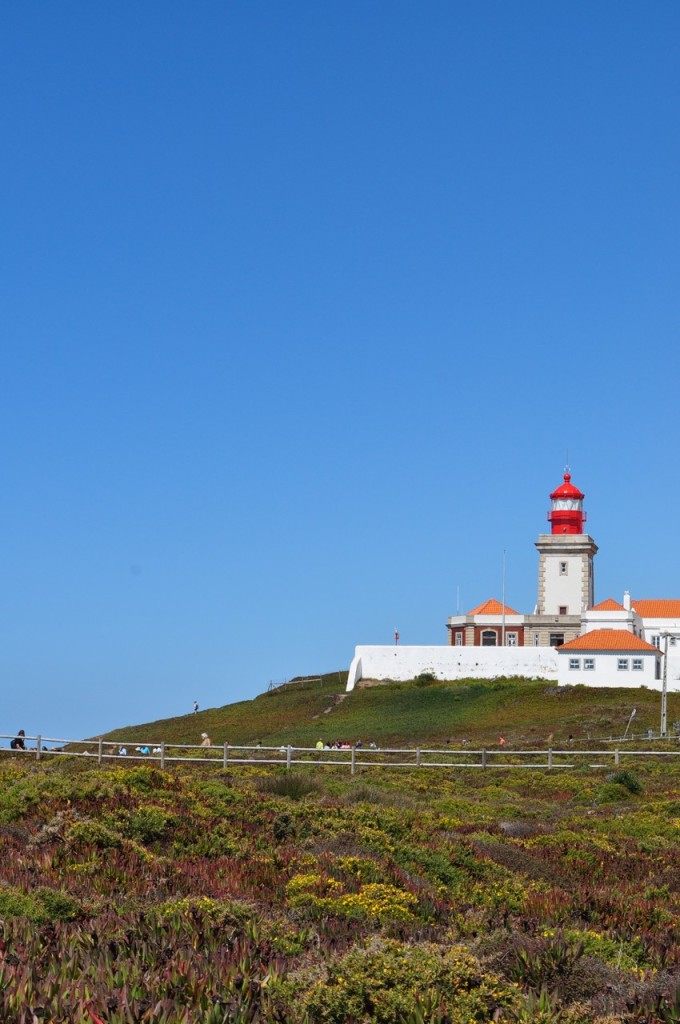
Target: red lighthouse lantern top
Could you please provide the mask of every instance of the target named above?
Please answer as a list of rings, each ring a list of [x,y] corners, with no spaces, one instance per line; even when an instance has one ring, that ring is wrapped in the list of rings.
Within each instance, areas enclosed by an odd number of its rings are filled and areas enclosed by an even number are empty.
[[[583,534],[583,525],[587,518],[582,506],[584,495],[580,490],[571,483],[571,476],[568,470],[564,472],[563,483],[551,493],[552,509],[548,514],[552,534]]]

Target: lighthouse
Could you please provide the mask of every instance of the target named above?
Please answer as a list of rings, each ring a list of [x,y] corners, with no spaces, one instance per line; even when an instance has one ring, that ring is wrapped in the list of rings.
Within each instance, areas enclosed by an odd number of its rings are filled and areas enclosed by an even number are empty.
[[[587,517],[583,510],[584,493],[571,482],[571,475],[568,469],[564,473],[562,483],[550,494],[551,508],[547,516],[551,529],[550,534],[541,534],[535,543],[539,553],[538,598],[535,614],[529,617],[531,621],[529,627],[533,632],[533,644],[558,646],[579,634],[582,613],[594,604],[594,557],[598,549],[593,538],[583,531]]]

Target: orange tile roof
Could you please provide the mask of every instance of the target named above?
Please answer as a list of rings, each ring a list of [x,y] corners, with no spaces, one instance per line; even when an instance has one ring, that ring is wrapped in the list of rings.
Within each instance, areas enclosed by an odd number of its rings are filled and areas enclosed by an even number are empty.
[[[591,631],[567,642],[558,648],[558,652],[577,650],[600,651],[635,651],[659,653],[655,647],[626,630],[614,629],[601,629]]]
[[[490,599],[467,613],[469,615],[498,615],[502,616],[503,612],[503,605],[498,601],[494,599]],[[505,605],[505,615],[520,615],[520,613]]]
[[[625,611],[625,607],[613,599],[610,598],[594,606],[589,610],[593,611]]]
[[[676,599],[651,599],[647,600],[632,601],[632,605],[641,617],[662,618],[680,618],[680,600]]]

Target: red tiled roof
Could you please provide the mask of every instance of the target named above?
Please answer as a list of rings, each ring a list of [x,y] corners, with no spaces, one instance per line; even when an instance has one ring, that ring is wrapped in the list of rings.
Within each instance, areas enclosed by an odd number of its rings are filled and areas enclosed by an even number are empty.
[[[676,599],[650,599],[646,600],[633,601],[632,605],[641,617],[645,618],[680,618],[680,600]]]
[[[659,653],[655,647],[626,630],[614,629],[601,629],[591,631],[563,644],[558,648],[558,652],[577,650],[600,651],[635,651]]]
[[[471,615],[497,615],[502,616],[503,612],[503,605],[498,601],[494,599],[489,599],[466,614]],[[505,605],[505,615],[520,615],[520,613]]]
[[[625,611],[625,607],[613,599],[610,598],[594,606],[589,610],[593,611]]]

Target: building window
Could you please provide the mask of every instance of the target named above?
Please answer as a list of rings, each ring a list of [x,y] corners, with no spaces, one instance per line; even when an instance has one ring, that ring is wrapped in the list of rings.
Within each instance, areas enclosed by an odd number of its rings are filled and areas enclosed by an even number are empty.
[[[518,634],[515,632],[509,632],[506,636],[506,640],[507,646],[511,646],[514,647],[518,646]]]
[[[558,647],[564,644],[564,633],[550,633],[550,646],[554,647]]]
[[[455,635],[455,645],[458,646],[462,646],[463,644],[463,636],[462,632],[456,632]]]
[[[617,669],[620,671],[627,671],[629,668],[629,660],[626,658],[617,658]]]
[[[643,670],[643,660],[640,658],[633,658],[632,661],[632,669],[635,671],[639,671]]]
[[[580,670],[580,658],[569,658],[569,670]]]
[[[540,644],[540,634],[538,633],[534,633],[533,636],[533,645],[535,646],[539,646]]]
[[[562,615],[567,615],[567,606],[559,606],[559,614]]]
[[[568,573],[568,562],[559,562],[559,576],[566,576]]]
[[[658,649],[660,649],[660,637],[659,635],[656,635],[652,636],[651,641],[652,645]]]
[[[497,631],[488,629],[490,630],[483,630],[481,634],[481,646],[497,646],[498,641],[497,638]]]
[[[595,670],[595,658],[584,658],[583,665],[584,670]]]

